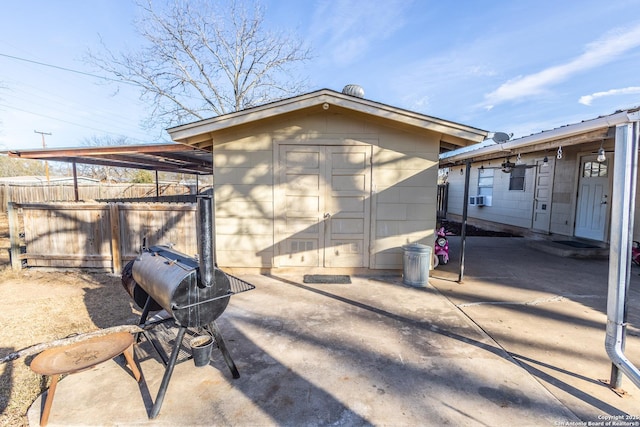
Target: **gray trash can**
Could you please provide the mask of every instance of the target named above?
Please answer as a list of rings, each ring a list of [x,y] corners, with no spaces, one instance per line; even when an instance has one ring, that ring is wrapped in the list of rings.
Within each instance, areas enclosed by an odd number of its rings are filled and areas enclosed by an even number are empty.
[[[432,255],[432,248],[429,246],[417,243],[414,243],[402,246],[403,250],[403,283],[410,286],[419,287],[425,287],[428,283],[430,263]]]

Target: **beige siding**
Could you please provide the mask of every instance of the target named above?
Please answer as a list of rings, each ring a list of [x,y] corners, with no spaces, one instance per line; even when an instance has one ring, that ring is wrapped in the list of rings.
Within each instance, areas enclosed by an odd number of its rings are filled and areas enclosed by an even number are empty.
[[[436,153],[428,151],[433,145],[422,143],[402,134],[394,135],[386,135],[381,144],[391,148],[379,149],[374,158],[374,185],[376,189],[375,236],[372,258],[375,268],[402,268],[402,246],[408,243],[418,242],[431,245],[436,219],[436,194],[437,170]],[[415,151],[422,146],[426,151]],[[400,152],[402,148],[410,151]]]
[[[367,202],[371,204],[371,221],[368,227],[369,242],[368,268],[380,269],[402,267],[402,245],[411,242],[432,243],[436,217],[437,156],[440,136],[434,133],[432,139],[426,139],[388,126],[365,115],[344,115],[336,109],[332,114],[296,113],[238,129],[230,129],[214,135],[214,153],[216,196],[216,237],[218,263],[222,266],[235,267],[271,267],[279,252],[277,229],[282,201],[279,190],[275,186],[279,180],[278,147],[291,144],[310,145],[372,145],[371,197]]]
[[[269,267],[271,262],[273,241],[273,166],[272,151],[264,148],[270,148],[270,143],[259,137],[248,137],[218,145],[214,151],[216,215],[216,251],[217,261],[220,266]]]

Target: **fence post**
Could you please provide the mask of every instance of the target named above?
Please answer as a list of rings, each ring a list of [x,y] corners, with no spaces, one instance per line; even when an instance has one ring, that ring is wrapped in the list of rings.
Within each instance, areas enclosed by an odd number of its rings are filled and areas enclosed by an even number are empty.
[[[121,254],[120,248],[121,248],[120,230],[119,211],[119,207],[117,203],[109,203],[111,239],[112,268],[113,274],[121,274],[122,269]]]
[[[20,229],[17,209],[15,206],[14,202],[9,202],[7,212],[8,216],[10,239],[10,252],[11,266],[13,270],[22,270],[22,262],[20,258]]]

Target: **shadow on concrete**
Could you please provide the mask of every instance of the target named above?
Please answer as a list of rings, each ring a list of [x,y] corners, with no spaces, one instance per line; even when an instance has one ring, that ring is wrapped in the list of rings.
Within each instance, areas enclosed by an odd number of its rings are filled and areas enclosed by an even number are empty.
[[[598,409],[612,415],[627,415],[627,413],[618,409],[607,403],[587,394],[572,386],[562,382],[533,367],[531,364],[544,364],[541,362],[510,354],[496,343],[486,343],[453,331],[451,325],[444,324],[440,325],[415,319],[387,311],[377,307],[290,280],[286,278],[270,275],[269,277],[291,286],[342,302],[398,323],[398,330],[404,325],[430,333],[435,333],[462,343],[474,346],[480,349],[491,353],[509,362],[522,367],[540,380],[552,383]],[[512,404],[533,409],[540,404],[532,401],[516,389],[499,389],[488,387],[480,381],[475,383],[466,377],[463,381],[467,390],[476,389],[481,396],[498,404]],[[449,379],[446,374],[442,376],[443,386],[452,387],[458,382],[453,372]],[[417,378],[424,377],[425,372],[419,369],[413,371],[403,364],[398,369],[410,370],[409,376]],[[337,343],[317,342],[318,346],[333,346]],[[439,293],[438,291],[428,288],[422,288],[421,292]],[[381,364],[387,366],[398,362],[390,359]],[[405,389],[393,391],[399,393],[409,393],[413,391]],[[298,339],[316,340],[312,337],[298,337]],[[430,377],[429,381],[433,381],[433,377]]]
[[[279,281],[303,290],[315,293],[368,311],[400,323],[408,325],[412,328],[421,329],[425,331],[436,333],[463,343],[468,344],[489,352],[508,361],[524,368],[540,380],[553,384],[596,408],[611,415],[629,415],[617,408],[549,375],[533,366],[535,364],[558,370],[591,382],[606,388],[606,386],[598,382],[580,375],[563,370],[536,360],[531,359],[521,355],[509,353],[497,344],[487,344],[451,331],[446,325],[436,325],[403,316],[360,302],[305,285],[281,277],[269,276]],[[485,387],[479,384],[478,388],[479,394],[484,396],[491,400],[502,400],[515,404],[527,406],[531,406],[526,397],[514,398],[513,394]],[[422,288],[423,292],[439,293],[436,289]],[[414,374],[419,375],[419,370]]]

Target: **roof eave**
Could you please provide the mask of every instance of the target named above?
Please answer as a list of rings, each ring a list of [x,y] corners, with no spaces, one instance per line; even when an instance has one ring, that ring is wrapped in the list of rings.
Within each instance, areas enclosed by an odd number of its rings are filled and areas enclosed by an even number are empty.
[[[440,133],[475,142],[481,141],[487,136],[488,132],[483,130],[401,109],[325,89],[322,90],[237,112],[171,128],[167,130],[173,141],[190,144],[189,139],[200,135],[207,134],[231,127],[269,118],[292,112],[312,108],[326,104],[329,109],[332,105],[382,118],[399,122],[407,125]]]
[[[524,137],[503,143],[498,143],[488,146],[482,146],[475,150],[463,149],[451,151],[440,155],[440,165],[451,165],[463,162],[473,158],[484,157],[505,152],[509,153],[524,147],[540,144],[574,136],[638,120],[638,113],[630,113],[626,110],[614,114],[570,125],[565,126]]]

